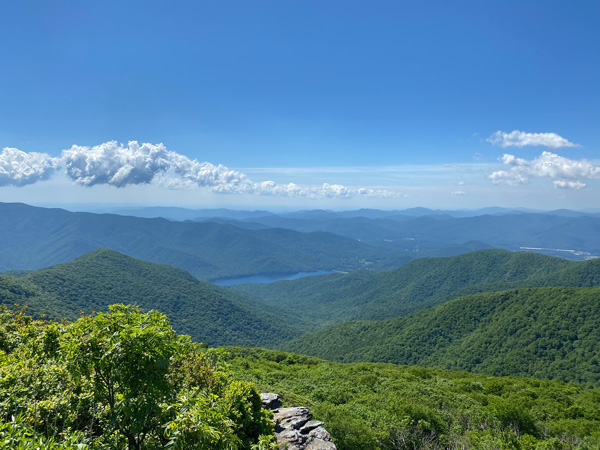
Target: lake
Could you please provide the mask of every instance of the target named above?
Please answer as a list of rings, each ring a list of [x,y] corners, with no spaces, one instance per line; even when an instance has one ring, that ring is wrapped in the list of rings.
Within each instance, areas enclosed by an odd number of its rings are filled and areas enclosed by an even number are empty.
[[[220,286],[229,286],[248,283],[270,283],[283,280],[293,280],[305,277],[332,273],[336,273],[338,271],[332,271],[318,270],[320,271],[306,272],[300,272],[292,274],[280,274],[260,275],[225,278],[221,278],[211,282]]]

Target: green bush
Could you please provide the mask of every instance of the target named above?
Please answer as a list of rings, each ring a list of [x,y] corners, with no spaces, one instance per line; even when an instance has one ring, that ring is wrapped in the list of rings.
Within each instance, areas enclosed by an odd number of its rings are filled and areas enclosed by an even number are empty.
[[[260,398],[254,386],[247,382],[234,380],[221,361],[221,352],[206,349],[173,331],[166,316],[154,311],[144,313],[134,306],[114,305],[108,313],[82,317],[74,323],[49,323],[33,320],[20,312],[0,311],[0,416],[3,422],[0,428],[0,446],[17,449],[88,449],[232,449],[269,448],[269,439],[260,435],[272,435],[273,429],[268,412],[261,409]]]

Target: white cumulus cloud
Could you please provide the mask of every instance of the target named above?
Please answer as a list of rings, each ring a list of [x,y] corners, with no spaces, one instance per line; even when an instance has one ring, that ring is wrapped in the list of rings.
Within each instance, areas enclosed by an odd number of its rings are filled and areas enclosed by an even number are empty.
[[[113,140],[93,147],[80,146],[74,145],[69,149],[62,152],[61,158],[67,174],[76,183],[86,186],[92,186],[98,184],[106,184],[118,187],[123,187],[130,184],[142,184],[151,182],[157,173],[166,171],[169,167],[170,152],[161,144],[156,145],[148,144],[139,145],[136,141],[129,142],[127,148]]]
[[[509,133],[501,131],[496,131],[486,140],[493,145],[499,146],[504,148],[514,146],[514,147],[535,146],[542,146],[554,149],[564,147],[577,147],[578,145],[571,142],[555,133],[531,133],[515,130]]]
[[[231,194],[248,194],[291,197],[322,198],[350,198],[357,195],[375,197],[395,197],[396,193],[383,189],[361,188],[352,188],[337,184],[324,183],[319,186],[302,186],[292,183],[282,184],[271,181],[251,181],[244,173],[224,166],[199,161],[169,150],[162,144],[139,143],[131,140],[126,146],[115,141],[111,141],[93,147],[73,145],[70,149],[64,150],[59,158],[53,158],[46,154],[36,153],[26,153],[19,150],[6,148],[0,156],[0,186],[10,184],[20,186],[49,178],[55,170],[62,168],[70,179],[83,186],[106,185],[123,188],[129,185],[149,184],[153,182],[170,189],[183,189],[206,188],[216,193]]]
[[[569,159],[547,151],[545,151],[538,157],[532,160],[528,160],[508,154],[503,155],[501,160],[505,165],[509,166],[508,170],[504,170],[493,172],[489,177],[494,184],[503,183],[511,185],[515,185],[527,183],[531,178],[546,177],[553,179],[554,185],[560,188],[565,188],[580,189],[586,186],[581,180],[588,179],[596,179],[600,178],[600,166],[595,165],[591,162],[584,159],[578,160]]]
[[[0,155],[0,186],[23,186],[47,179],[54,173],[59,163],[58,159],[50,157],[49,154],[32,152],[28,153],[22,151],[15,148],[11,148],[5,147]]]

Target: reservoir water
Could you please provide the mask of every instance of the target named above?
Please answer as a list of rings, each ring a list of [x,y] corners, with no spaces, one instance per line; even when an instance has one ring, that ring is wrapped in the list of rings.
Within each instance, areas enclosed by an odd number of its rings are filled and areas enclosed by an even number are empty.
[[[248,283],[270,283],[283,280],[293,280],[309,276],[321,275],[325,274],[334,273],[337,271],[318,270],[320,271],[306,272],[300,272],[292,274],[280,274],[260,275],[226,278],[222,278],[211,281],[213,283],[220,286],[229,286]]]

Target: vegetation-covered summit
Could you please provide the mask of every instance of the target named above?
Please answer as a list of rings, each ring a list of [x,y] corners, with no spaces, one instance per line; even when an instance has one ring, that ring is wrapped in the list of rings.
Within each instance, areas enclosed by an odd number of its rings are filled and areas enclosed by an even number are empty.
[[[502,378],[471,373],[419,367],[401,367],[390,364],[355,363],[343,364],[290,353],[250,348],[227,349],[228,363],[238,378],[253,382],[262,391],[279,392],[287,405],[309,405],[317,420],[324,420],[339,450],[409,449],[438,450],[444,449],[467,450],[497,449],[502,450],[595,450],[600,448],[600,391],[562,382],[511,377]]]
[[[9,305],[16,303],[28,306],[31,313],[37,315],[44,314],[52,319],[76,320],[82,311],[106,311],[109,305],[119,301],[134,303],[146,310],[155,309],[167,314],[178,332],[188,334],[196,341],[214,345],[266,345],[281,339],[288,339],[299,334],[302,321],[275,307],[268,306],[207,282],[198,280],[183,270],[174,267],[142,261],[107,249],[98,249],[71,262],[30,272],[19,278],[0,275],[0,302]]]
[[[309,405],[317,420],[324,420],[339,450],[408,449],[445,449],[594,450],[600,446],[600,391],[562,382],[509,377],[504,378],[420,367],[400,367],[388,364],[340,364],[284,352],[249,348],[208,349],[174,333],[166,316],[154,311],[143,313],[134,307],[115,305],[106,313],[82,317],[75,322],[52,323],[33,320],[22,313],[0,309],[0,448],[54,450],[113,450],[222,449],[275,450],[269,413],[261,409],[258,390],[280,393],[286,406]]]

